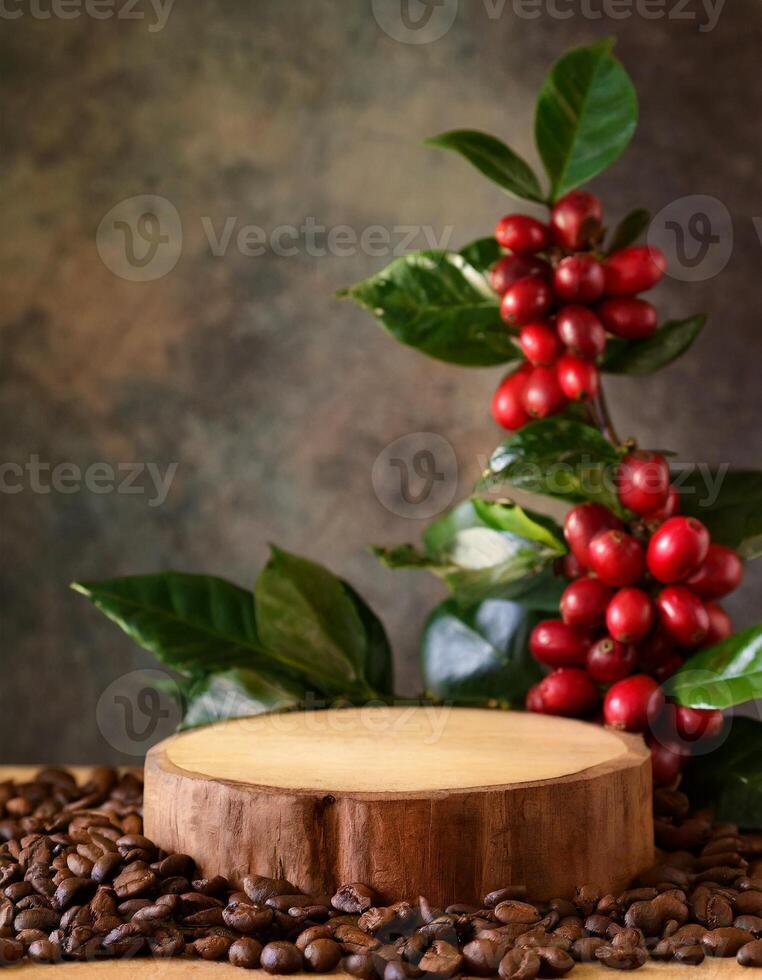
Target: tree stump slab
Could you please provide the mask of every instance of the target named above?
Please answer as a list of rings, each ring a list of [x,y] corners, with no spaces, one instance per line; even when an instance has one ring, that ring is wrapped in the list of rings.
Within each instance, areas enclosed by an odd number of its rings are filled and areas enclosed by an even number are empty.
[[[526,713],[460,708],[415,706],[359,708],[279,714],[230,721],[174,736],[149,751],[145,773],[145,834],[166,850],[192,854],[204,875],[223,874],[238,886],[246,875],[285,877],[306,893],[327,894],[346,881],[362,881],[374,888],[383,903],[425,894],[435,905],[479,901],[492,889],[522,883],[537,900],[569,895],[583,882],[615,894],[654,861],[650,758],[642,739],[576,721]]]

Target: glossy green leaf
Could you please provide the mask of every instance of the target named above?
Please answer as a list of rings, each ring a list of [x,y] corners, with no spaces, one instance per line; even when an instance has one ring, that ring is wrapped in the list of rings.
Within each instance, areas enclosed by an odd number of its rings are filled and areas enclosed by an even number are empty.
[[[522,706],[526,692],[542,675],[539,667],[528,652],[528,636],[540,617],[517,603],[499,600],[488,600],[465,610],[453,600],[448,600],[435,609],[427,621],[421,646],[421,667],[426,693],[437,699],[464,705],[481,705]]]
[[[485,273],[505,254],[494,237],[485,237],[471,242],[462,248],[459,253],[467,263],[480,272]]]
[[[562,528],[551,518],[524,508],[511,501],[493,501],[476,497],[471,499],[476,513],[486,526],[502,531],[508,532],[526,540],[541,544],[562,556],[568,550],[564,541]]]
[[[389,640],[382,622],[361,596],[346,582],[342,580],[345,591],[352,602],[362,623],[366,638],[365,663],[364,674],[371,688],[376,692],[383,695],[394,695],[394,673],[392,652]]]
[[[389,568],[425,569],[442,578],[460,603],[473,603],[493,597],[516,599],[533,608],[556,608],[560,594],[549,571],[553,560],[562,552],[563,546],[553,533],[554,522],[542,515],[521,511],[511,504],[483,502],[483,514],[477,512],[475,501],[465,501],[431,524],[423,535],[425,552],[410,545],[374,549],[377,556]],[[511,523],[525,531],[524,537],[508,527]]]
[[[483,273],[473,267],[458,252],[422,251],[399,257],[379,273],[341,292],[369,311],[399,341],[437,359],[466,366],[491,366],[519,359],[520,354],[500,316],[498,296],[491,289]]]
[[[704,465],[699,465],[675,474],[674,481],[681,494],[681,509],[686,515],[698,517],[708,528],[714,541],[736,549],[744,559],[749,560],[762,557],[762,471],[731,470],[727,467],[711,468]]]
[[[624,68],[612,55],[613,39],[605,39],[588,46],[575,49],[563,56],[553,67],[543,84],[538,99],[535,123],[536,142],[551,183],[553,201],[591,179],[615,161],[628,145],[635,131],[638,113],[636,93]]]
[[[543,203],[544,197],[538,179],[531,168],[523,159],[500,140],[488,134],[472,130],[456,130],[425,140],[429,145],[454,151],[463,156],[484,175],[512,195],[520,199]]]
[[[227,719],[245,717],[298,707],[305,700],[305,691],[297,684],[267,671],[239,668],[212,674],[202,678],[192,685],[187,695],[185,713],[180,728],[186,729],[214,723]]]
[[[724,709],[762,697],[762,625],[746,629],[691,657],[665,684],[665,691],[681,704],[692,707]]]
[[[624,217],[615,230],[612,235],[606,251],[608,255],[633,244],[644,234],[650,224],[651,218],[650,212],[645,209],[637,209],[632,211]]]
[[[367,620],[358,610],[356,597],[340,579],[318,564],[273,547],[270,560],[257,579],[254,588],[255,603],[259,633],[271,659],[302,674],[322,692],[369,698],[378,693],[367,679],[369,658],[377,655],[378,636],[369,634]]]
[[[736,823],[746,830],[762,830],[762,731],[762,722],[751,718],[737,717],[732,719],[729,734],[721,746],[709,754],[699,754],[689,763],[684,780],[684,787],[696,806],[711,805],[716,820]]]
[[[482,484],[508,483],[519,489],[573,502],[594,501],[604,504],[617,513],[622,513],[613,482],[614,471],[619,459],[619,453],[597,429],[578,421],[555,417],[530,423],[504,441],[494,452]]]
[[[698,315],[681,321],[669,321],[648,339],[637,341],[627,341],[616,338],[609,340],[602,366],[603,371],[614,374],[643,375],[652,373],[670,364],[688,350],[699,336],[706,322],[705,315]]]
[[[123,629],[135,642],[152,653],[163,663],[182,672],[207,672],[250,663],[261,663],[266,654],[258,634],[251,593],[225,580],[211,576],[170,572],[72,584],[72,588],[88,597],[98,609]]]

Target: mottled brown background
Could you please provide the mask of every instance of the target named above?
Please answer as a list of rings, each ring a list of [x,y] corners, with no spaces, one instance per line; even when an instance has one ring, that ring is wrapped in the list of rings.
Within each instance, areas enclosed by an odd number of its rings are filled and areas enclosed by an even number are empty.
[[[501,372],[460,370],[427,359],[390,341],[361,311],[333,299],[334,290],[386,264],[367,254],[250,258],[231,247],[224,257],[213,256],[200,224],[206,216],[218,231],[228,216],[270,230],[310,218],[325,226],[428,225],[437,236],[450,225],[453,245],[484,234],[508,206],[507,198],[454,157],[421,146],[422,137],[460,125],[495,131],[536,162],[530,136],[534,94],[549,64],[564,48],[613,31],[640,93],[642,121],[629,153],[596,184],[615,220],[635,205],[659,208],[689,193],[715,195],[732,213],[736,242],[727,268],[715,279],[659,287],[664,316],[707,310],[711,326],[688,358],[652,379],[608,382],[620,428],[646,444],[678,448],[684,458],[758,466],[762,455],[760,418],[760,244],[752,219],[762,211],[759,51],[762,44],[762,5],[756,0],[726,2],[715,30],[698,30],[707,17],[696,0],[683,9],[694,19],[557,19],[541,4],[537,20],[519,16],[512,6],[462,0],[453,28],[435,42],[411,46],[391,38],[380,28],[368,0],[178,0],[162,31],[143,0],[144,20],[22,17],[2,22],[3,199],[1,395],[4,461],[24,463],[35,453],[46,462],[178,462],[177,475],[165,504],[150,508],[147,495],[24,492],[2,496],[2,647],[0,653],[0,758],[4,761],[117,759],[97,728],[95,706],[108,684],[124,672],[152,662],[66,586],[69,581],[172,567],[218,573],[247,584],[265,559],[268,540],[324,560],[355,583],[387,622],[398,656],[400,689],[415,689],[417,638],[423,619],[442,589],[424,576],[383,571],[366,551],[366,543],[416,540],[423,522],[399,518],[378,502],[371,480],[372,463],[390,440],[414,431],[442,433],[455,447],[463,496],[498,436],[488,416],[488,397]],[[158,193],[177,207],[185,235],[175,270],[153,282],[129,282],[113,274],[99,259],[94,236],[102,217],[125,197]],[[759,617],[760,569],[731,604],[739,625]],[[399,0],[375,8],[391,17]]]

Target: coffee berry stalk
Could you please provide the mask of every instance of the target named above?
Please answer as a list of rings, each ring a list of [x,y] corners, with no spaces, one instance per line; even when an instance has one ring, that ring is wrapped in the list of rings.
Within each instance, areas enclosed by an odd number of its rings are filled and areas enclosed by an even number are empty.
[[[735,550],[711,541],[709,532],[698,519],[680,515],[680,495],[670,482],[669,466],[661,454],[633,451],[624,456],[614,477],[619,501],[633,519],[623,520],[599,503],[584,503],[571,508],[564,522],[564,535],[571,553],[563,568],[569,581],[560,600],[560,618],[541,621],[530,635],[530,650],[536,660],[551,671],[529,691],[525,707],[534,712],[598,720],[617,729],[646,735],[651,746],[655,781],[660,785],[674,782],[694,748],[719,734],[723,724],[722,712],[674,705],[665,699],[660,685],[683,665],[685,658],[701,648],[714,645],[733,633],[730,618],[717,602],[740,586],[743,565]]]
[[[592,402],[600,388],[599,362],[605,353],[608,334],[627,340],[647,340],[658,328],[655,306],[637,295],[658,284],[667,266],[661,250],[647,245],[629,246],[604,257],[595,250],[602,236],[602,209],[599,199],[585,190],[574,190],[561,197],[551,209],[548,224],[522,214],[508,214],[499,220],[493,234],[505,253],[489,270],[489,283],[500,297],[500,315],[513,334],[525,361],[503,379],[492,400],[492,414],[500,426],[514,432],[529,422],[563,412],[571,402]]]

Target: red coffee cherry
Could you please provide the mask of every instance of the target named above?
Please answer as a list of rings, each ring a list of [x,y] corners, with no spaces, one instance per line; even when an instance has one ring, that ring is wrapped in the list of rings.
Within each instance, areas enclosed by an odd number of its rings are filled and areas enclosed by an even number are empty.
[[[529,416],[533,418],[544,418],[561,410],[566,405],[566,398],[559,384],[556,372],[553,368],[535,367],[529,376],[522,393],[522,403]]]
[[[606,724],[621,730],[643,733],[648,730],[651,720],[656,718],[663,707],[664,697],[658,684],[654,679],[645,675],[637,674],[617,682],[608,691],[604,700],[604,717]]]
[[[557,296],[567,302],[582,304],[596,302],[604,293],[605,278],[602,265],[589,254],[577,254],[563,259],[555,269],[553,284]]]
[[[531,255],[508,255],[500,258],[490,269],[486,275],[493,290],[502,296],[512,285],[520,279],[528,277],[540,277],[550,282],[552,275],[552,267],[542,259]]]
[[[554,243],[571,251],[576,251],[588,246],[600,231],[602,214],[601,203],[594,195],[582,190],[576,190],[568,193],[558,200],[551,211],[550,228]]]
[[[634,537],[620,530],[610,530],[598,533],[591,541],[589,547],[589,560],[592,571],[604,582],[608,585],[619,588],[634,584],[641,578],[645,569],[645,559],[642,546]]]
[[[544,702],[539,683],[532,686],[528,691],[525,698],[525,710],[537,713],[544,713]]]
[[[704,642],[704,646],[712,646],[733,635],[733,629],[732,622],[729,615],[720,605],[713,601],[707,601],[705,604],[706,610],[709,617],[709,629]]]
[[[500,219],[495,228],[495,237],[501,246],[519,254],[527,253],[533,254],[546,248],[550,240],[550,231],[547,225],[527,215],[519,214],[509,214]]]
[[[656,522],[657,526],[671,517],[679,514],[681,509],[680,496],[679,492],[674,486],[670,486],[666,503],[662,507],[655,511],[648,514],[648,523]]]
[[[689,648],[695,647],[702,643],[708,634],[710,624],[709,615],[702,600],[689,589],[680,585],[672,585],[662,590],[655,600],[662,626],[678,645]]]
[[[670,470],[666,459],[658,453],[637,451],[629,454],[622,459],[615,476],[615,482],[619,499],[623,506],[642,516],[650,514],[664,507],[669,499],[670,483]]]
[[[586,668],[589,675],[599,684],[609,684],[620,680],[632,673],[637,661],[636,648],[632,645],[619,642],[610,637],[604,637],[596,642],[588,652],[586,660]]]
[[[597,688],[585,671],[577,668],[561,668],[546,676],[539,684],[544,710],[547,714],[571,717],[582,717],[591,713],[598,706],[600,696]]]
[[[587,360],[594,360],[604,352],[606,345],[606,335],[602,324],[598,317],[587,307],[579,305],[569,305],[562,308],[557,315],[556,323],[559,337],[570,353]]]
[[[578,579],[567,586],[562,595],[560,602],[560,609],[563,621],[569,626],[587,628],[603,622],[606,614],[606,610],[613,593],[611,589],[598,579],[590,577],[585,577]]]
[[[644,672],[652,675],[662,682],[675,673],[684,664],[684,658],[675,650],[674,641],[659,628],[650,634],[640,645],[638,649],[638,657],[641,668]]]
[[[584,631],[568,626],[561,620],[548,619],[537,624],[530,635],[530,651],[538,662],[554,668],[584,665],[589,644],[589,638]]]
[[[676,705],[674,705],[674,723],[678,736],[685,741],[694,742],[704,738],[714,738],[722,731],[724,720],[722,712],[714,709],[699,709]]]
[[[556,572],[566,578],[571,580],[575,580],[584,575],[586,570],[580,564],[575,555],[570,553],[563,557],[558,564]]]
[[[657,786],[670,786],[676,782],[687,760],[686,756],[668,743],[663,743],[657,740],[649,740],[651,755],[653,782]]]
[[[637,643],[646,637],[651,630],[655,619],[655,610],[650,597],[640,589],[633,587],[628,587],[617,592],[611,600],[606,610],[606,624],[611,637],[623,643]]]
[[[584,503],[575,506],[567,514],[564,525],[564,536],[575,558],[584,569],[589,569],[589,546],[592,539],[600,532],[606,530],[620,530],[623,526],[621,521],[610,511],[602,505],[594,503]]]
[[[518,430],[530,420],[522,404],[522,394],[532,368],[527,365],[523,366],[505,377],[494,393],[491,404],[492,415],[497,423],[507,430]]]
[[[553,295],[550,285],[543,279],[536,276],[530,276],[519,280],[506,291],[501,302],[500,313],[503,320],[511,326],[517,326],[542,320],[550,309],[553,302]]]
[[[631,296],[650,289],[660,281],[666,268],[666,260],[664,254],[657,248],[650,246],[632,246],[621,250],[608,257],[603,264],[605,275],[605,293],[610,296]]]
[[[661,582],[668,583],[683,581],[695,573],[707,557],[710,543],[709,533],[704,525],[695,518],[678,516],[667,519],[648,541],[647,562],[649,570],[654,577]]]
[[[743,574],[743,564],[737,553],[731,548],[718,544],[710,543],[706,557],[701,565],[687,580],[686,584],[695,592],[704,599],[714,599],[721,598],[735,590],[740,585]]]
[[[605,328],[611,333],[621,338],[633,340],[645,339],[651,336],[657,330],[658,324],[657,312],[653,305],[646,301],[634,298],[615,298],[605,300],[597,306],[597,312]]]
[[[552,367],[560,356],[562,347],[558,337],[554,330],[549,325],[542,323],[532,323],[521,327],[519,341],[522,351],[529,362],[535,366]]]
[[[570,401],[589,401],[597,395],[599,388],[599,373],[597,367],[592,362],[567,354],[560,358],[556,368],[559,384],[563,393]]]

